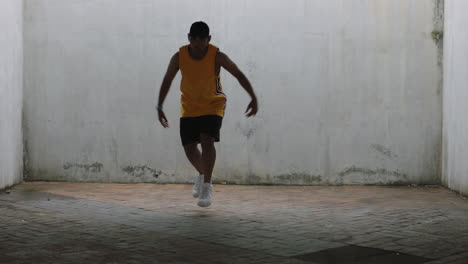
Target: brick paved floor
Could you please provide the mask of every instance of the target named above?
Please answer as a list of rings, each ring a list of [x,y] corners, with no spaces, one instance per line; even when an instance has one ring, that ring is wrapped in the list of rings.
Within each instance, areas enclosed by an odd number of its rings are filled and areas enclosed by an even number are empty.
[[[191,197],[191,186],[178,184],[110,184],[40,182],[29,182],[16,186],[8,193],[4,191],[0,194],[0,263],[304,263],[468,263],[468,200],[443,187],[317,186],[250,186],[214,185],[214,204],[208,208],[201,208],[196,205],[196,199]],[[347,254],[354,255],[347,259]]]

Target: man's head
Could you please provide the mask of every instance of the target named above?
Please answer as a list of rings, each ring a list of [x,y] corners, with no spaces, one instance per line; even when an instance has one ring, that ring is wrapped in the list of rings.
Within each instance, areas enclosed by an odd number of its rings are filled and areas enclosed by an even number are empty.
[[[201,21],[199,21],[192,24],[189,32],[188,37],[190,43],[190,47],[195,50],[200,51],[201,51],[205,50],[208,45],[208,44],[211,39],[211,37],[209,33],[209,28],[207,24]]]

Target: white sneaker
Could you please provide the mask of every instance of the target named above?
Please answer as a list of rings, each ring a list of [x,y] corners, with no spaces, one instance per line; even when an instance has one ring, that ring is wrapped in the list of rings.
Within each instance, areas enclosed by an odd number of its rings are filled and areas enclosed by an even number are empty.
[[[198,202],[198,206],[202,207],[206,207],[210,206],[212,202],[213,190],[213,185],[210,183],[203,183],[202,186],[201,190],[201,194]]]
[[[204,180],[204,176],[205,175],[201,174],[194,177],[194,184],[192,190],[192,194],[194,198],[199,197],[200,192],[201,190],[201,186]]]

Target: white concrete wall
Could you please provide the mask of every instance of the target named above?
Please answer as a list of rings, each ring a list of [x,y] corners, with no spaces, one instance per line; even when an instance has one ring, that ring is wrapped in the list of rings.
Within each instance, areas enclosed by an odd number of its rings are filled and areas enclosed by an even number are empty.
[[[468,24],[468,18],[465,13],[468,9],[468,1],[462,0],[447,0],[445,10],[444,55],[444,88],[443,115],[444,119],[443,144],[444,149],[443,154],[443,173],[442,177],[443,183],[450,188],[468,195],[468,164],[466,159],[468,156],[468,46],[468,33],[466,29]]]
[[[186,159],[179,140],[179,74],[174,82],[165,106],[171,127],[165,130],[159,125],[154,108],[160,85],[169,60],[179,47],[187,43],[186,35],[192,22],[203,19],[212,27],[212,43],[217,45],[235,61],[250,79],[260,99],[260,112],[256,118],[247,119],[242,115],[250,99],[235,80],[223,70],[222,81],[229,98],[214,177],[215,182],[298,184],[339,184],[436,183],[439,178],[442,125],[441,112],[441,69],[438,63],[438,48],[432,38],[438,1],[378,0],[270,0],[208,1],[104,0],[26,0],[25,15],[25,75],[25,106],[30,179],[117,182],[187,182],[195,172]]]
[[[21,126],[22,122],[22,97],[23,93],[22,82],[23,61],[22,8],[22,1],[16,0],[1,0],[0,3],[0,144],[1,148],[0,155],[0,189],[5,188],[17,183],[21,182],[22,178],[23,151]]]

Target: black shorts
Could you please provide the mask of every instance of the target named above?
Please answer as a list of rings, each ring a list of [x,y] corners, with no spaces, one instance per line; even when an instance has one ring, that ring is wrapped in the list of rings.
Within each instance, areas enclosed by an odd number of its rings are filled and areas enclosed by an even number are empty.
[[[206,116],[194,117],[184,117],[180,118],[180,134],[183,146],[195,143],[200,143],[200,134],[203,133],[209,134],[210,136],[214,138],[215,142],[220,142],[220,131],[222,124],[222,117],[215,115],[204,115]]]

